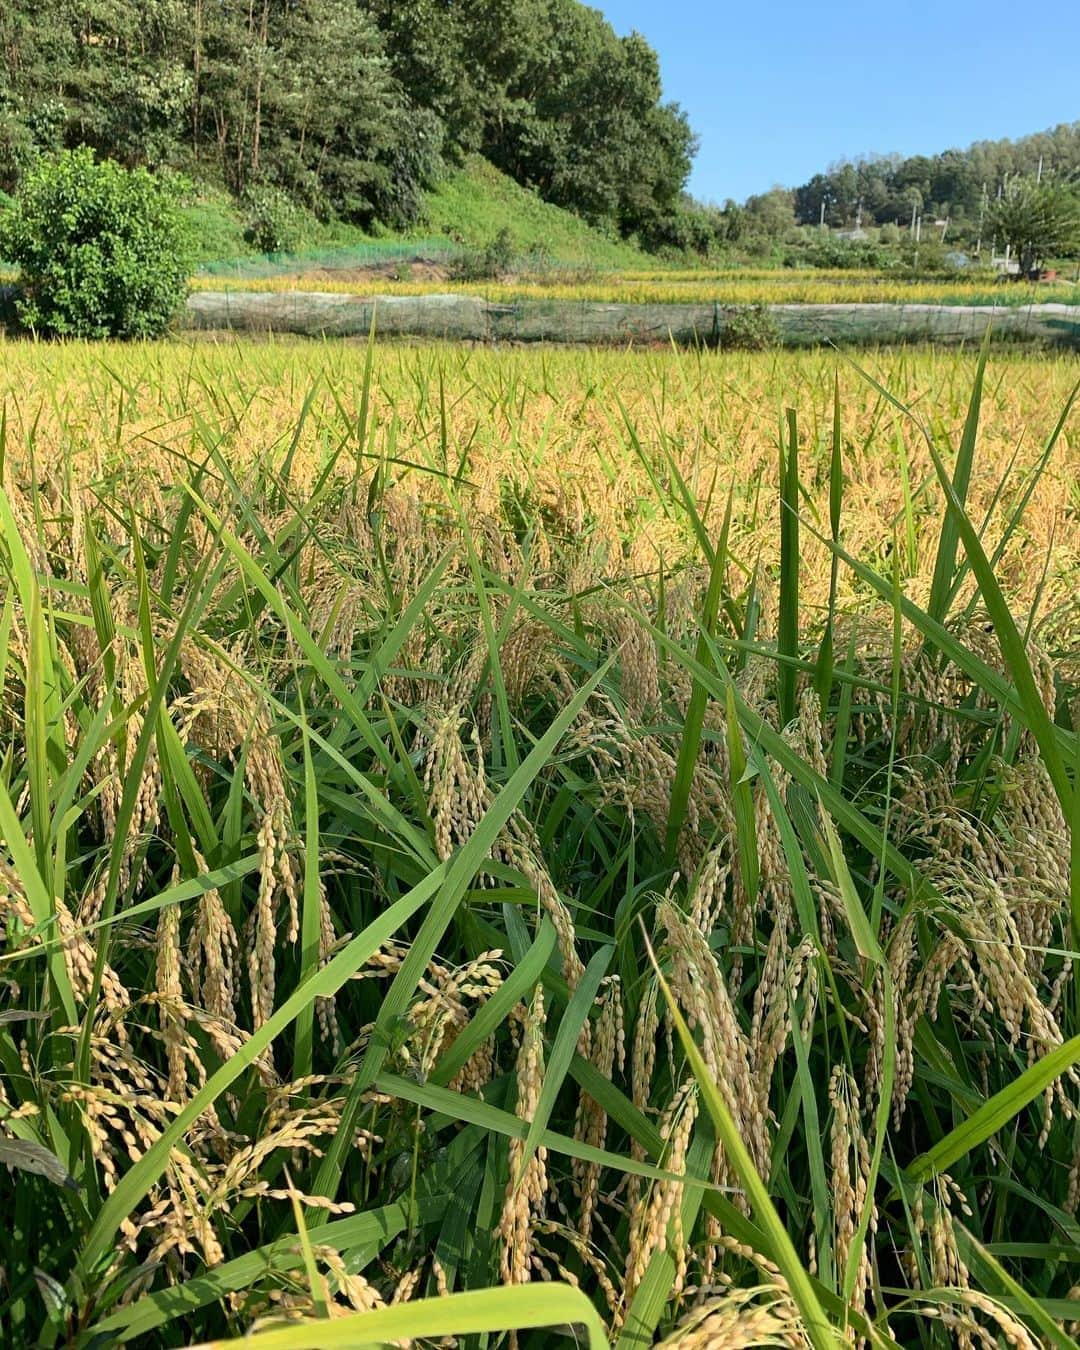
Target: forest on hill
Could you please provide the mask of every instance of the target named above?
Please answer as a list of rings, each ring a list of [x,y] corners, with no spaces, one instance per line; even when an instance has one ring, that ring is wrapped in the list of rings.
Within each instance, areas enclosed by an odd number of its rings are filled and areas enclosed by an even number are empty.
[[[683,111],[662,99],[658,55],[638,33],[620,38],[597,10],[570,0],[142,0],[6,0],[0,8],[0,189],[11,190],[34,155],[84,143],[127,165],[179,171],[224,185],[241,200],[281,193],[313,210],[359,225],[407,229],[422,213],[424,194],[446,165],[477,151],[519,182],[607,231],[655,247],[675,241],[695,140]]]
[[[882,155],[842,161],[793,188],[778,188],[750,197],[741,206],[729,201],[726,206],[727,233],[779,237],[794,227],[824,225],[835,228],[909,226],[913,217],[949,221],[952,237],[975,237],[993,205],[1016,179],[1068,183],[1080,175],[1080,125],[1080,120],[1017,139],[982,140],[965,149],[949,149],[934,155]]]

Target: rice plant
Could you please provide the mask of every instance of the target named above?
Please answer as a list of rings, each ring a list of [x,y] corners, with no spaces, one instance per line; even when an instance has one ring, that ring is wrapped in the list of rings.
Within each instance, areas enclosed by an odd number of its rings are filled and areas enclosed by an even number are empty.
[[[619,1346],[1072,1345],[1080,1310],[1080,1029],[1073,967],[1080,921],[1080,633],[1075,362],[878,352],[861,372],[835,358],[266,346],[10,347],[0,431],[0,837],[0,1148],[8,1218],[0,1233],[0,1337],[9,1345],[317,1347],[388,1343]]]
[[[322,271],[306,280],[303,271],[271,276],[201,274],[192,278],[194,290],[311,291],[365,295],[430,295],[432,291],[483,295],[491,300],[547,299],[648,304],[689,303],[729,305],[879,303],[888,304],[1016,306],[1047,303],[1074,305],[1080,303],[1080,288],[1074,280],[1025,284],[996,282],[992,276],[975,279],[947,275],[937,279],[907,279],[872,273],[742,269],[608,273],[580,280],[525,272],[511,280],[456,278],[447,266],[445,279],[396,279],[359,270],[337,276]]]

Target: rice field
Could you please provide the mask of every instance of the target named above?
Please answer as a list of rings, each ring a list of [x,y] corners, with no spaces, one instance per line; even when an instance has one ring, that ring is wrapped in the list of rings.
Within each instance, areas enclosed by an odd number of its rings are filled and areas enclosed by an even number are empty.
[[[836,354],[478,350],[265,341],[117,346],[5,344],[0,387],[0,1151],[7,1220],[0,1229],[0,1342],[14,1346],[559,1346],[1073,1346],[1080,1317],[1080,1002],[1073,970],[1080,916],[1080,450],[1076,358],[876,350],[857,369]]]
[[[866,303],[1017,306],[1038,303],[1080,304],[1080,284],[1073,280],[1035,283],[1001,282],[987,276],[976,279],[905,280],[878,273],[776,270],[661,271],[534,275],[525,272],[509,280],[459,281],[440,276],[409,279],[403,266],[399,278],[357,271],[337,276],[330,267],[313,275],[298,272],[262,277],[197,275],[192,283],[195,290],[289,291],[312,290],[343,294],[416,296],[437,293],[481,294],[493,301],[548,299],[651,304],[668,303],[717,303],[726,305]]]

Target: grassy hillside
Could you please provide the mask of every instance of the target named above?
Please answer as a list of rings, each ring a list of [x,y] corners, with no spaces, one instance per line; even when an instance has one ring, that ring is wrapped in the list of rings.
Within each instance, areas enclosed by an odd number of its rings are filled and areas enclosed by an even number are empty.
[[[598,268],[655,266],[655,259],[636,248],[610,238],[571,213],[543,201],[539,196],[515,183],[479,156],[473,156],[460,168],[451,171],[427,197],[426,215],[412,232],[397,234],[383,230],[371,235],[336,221],[327,223],[297,208],[294,252],[361,249],[366,246],[416,243],[419,251],[429,249],[433,237],[469,249],[485,248],[504,228],[509,231],[515,253],[541,255],[555,264]],[[197,261],[202,264],[253,255],[245,241],[242,209],[218,187],[200,186],[197,201],[187,210],[196,235]]]
[[[611,239],[570,212],[546,202],[505,175],[481,157],[472,156],[461,169],[451,172],[427,198],[427,222],[430,233],[445,234],[470,247],[483,247],[503,229],[508,229],[516,252],[544,252],[557,262],[604,267],[640,265],[649,255],[625,243]]]

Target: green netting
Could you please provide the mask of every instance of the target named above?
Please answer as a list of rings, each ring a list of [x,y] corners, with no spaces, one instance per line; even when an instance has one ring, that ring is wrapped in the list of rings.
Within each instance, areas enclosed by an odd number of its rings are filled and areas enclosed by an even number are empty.
[[[617,345],[632,342],[720,345],[732,311],[720,302],[697,304],[636,304],[565,300],[525,299],[511,303],[488,301],[478,295],[366,296],[321,292],[222,291],[199,291],[188,298],[186,325],[195,329],[256,331],[310,335],[365,336],[374,324],[380,335],[485,342],[543,342]],[[1010,307],[872,304],[791,304],[769,306],[781,345],[799,347],[825,344],[856,345],[928,341],[946,345],[980,340],[989,325],[998,340],[1080,348],[1080,306],[1053,304]]]
[[[313,270],[342,271],[399,261],[417,261],[444,262],[458,256],[461,250],[442,236],[411,241],[391,240],[371,240],[349,246],[269,254],[255,254],[202,262],[195,271],[200,274],[218,277],[266,277]]]

